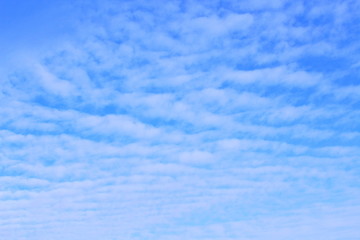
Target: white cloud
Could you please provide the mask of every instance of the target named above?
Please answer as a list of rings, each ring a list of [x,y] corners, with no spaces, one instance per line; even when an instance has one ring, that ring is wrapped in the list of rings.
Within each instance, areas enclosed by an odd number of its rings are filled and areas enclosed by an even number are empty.
[[[206,164],[213,163],[215,159],[215,156],[212,154],[208,152],[201,151],[195,150],[197,151],[186,152],[180,153],[179,160],[184,163],[193,164],[197,165],[198,164]]]
[[[75,91],[75,87],[68,81],[60,79],[59,79],[48,71],[44,67],[39,64],[36,64],[38,65],[34,66],[36,74],[39,78],[42,87],[47,91],[48,91],[53,94],[59,95],[63,97],[68,97],[73,95]]]
[[[357,10],[342,2],[326,3],[304,3],[300,1],[210,1],[168,2],[159,4],[149,1],[111,1],[83,4],[77,33],[54,45],[42,46],[23,55],[19,61],[6,64],[7,70],[1,70],[0,113],[0,235],[7,239],[88,239],[265,239],[334,239],[342,238],[353,239],[357,234],[359,188],[355,185],[358,181],[359,134],[358,83],[346,76],[356,76],[357,44],[348,24],[356,23]]]
[[[298,87],[310,87],[319,84],[321,80],[321,76],[318,74],[314,74],[303,71],[290,70],[286,67],[282,66],[281,67],[260,69],[253,70],[247,71],[240,70],[236,71],[224,71],[223,75],[225,79],[241,84],[252,84],[254,83],[266,85],[286,85]]]

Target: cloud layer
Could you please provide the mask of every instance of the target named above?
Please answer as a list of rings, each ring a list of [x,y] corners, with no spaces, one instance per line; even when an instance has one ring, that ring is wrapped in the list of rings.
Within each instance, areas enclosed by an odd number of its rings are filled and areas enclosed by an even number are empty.
[[[136,240],[217,239],[277,239],[358,239],[360,235],[359,177],[360,137],[359,45],[357,41],[360,7],[357,1],[271,1],[102,1],[80,2],[75,5],[69,2],[47,4],[34,0],[29,10],[32,14],[12,22],[18,27],[7,31],[13,36],[21,36],[23,40],[12,42],[4,38],[3,45],[15,51],[1,50],[8,58],[0,72],[0,235],[5,239],[102,240],[132,239]],[[26,7],[18,3],[13,6],[4,6],[15,14],[3,17],[12,19]],[[22,22],[34,25],[34,31],[22,28]],[[59,18],[53,19],[44,14],[47,9]],[[38,36],[42,41],[25,41]],[[58,29],[61,18],[67,19]],[[46,21],[43,28],[35,25]]]

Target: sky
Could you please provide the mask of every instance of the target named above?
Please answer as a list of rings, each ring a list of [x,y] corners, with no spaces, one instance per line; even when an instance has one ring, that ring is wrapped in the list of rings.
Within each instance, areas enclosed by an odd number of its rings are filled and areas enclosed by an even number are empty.
[[[0,239],[23,240],[227,240],[360,240],[360,63],[360,0],[323,0],[311,1],[289,0],[186,0],[182,1],[136,0],[71,1],[67,0],[2,0],[0,6],[0,150]]]

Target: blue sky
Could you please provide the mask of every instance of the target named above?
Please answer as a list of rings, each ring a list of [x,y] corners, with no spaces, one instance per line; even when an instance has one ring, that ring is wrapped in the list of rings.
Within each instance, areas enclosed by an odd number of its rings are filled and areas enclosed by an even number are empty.
[[[286,0],[220,1],[68,1],[18,0],[0,2],[0,91],[0,235],[2,239],[23,240],[144,240],[148,239],[167,240],[189,239],[210,240],[319,240],[354,240],[360,238],[360,109],[360,1],[292,1]]]

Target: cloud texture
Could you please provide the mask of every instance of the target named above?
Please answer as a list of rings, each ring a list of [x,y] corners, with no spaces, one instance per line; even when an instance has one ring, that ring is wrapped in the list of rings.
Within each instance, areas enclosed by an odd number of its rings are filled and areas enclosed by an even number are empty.
[[[8,60],[1,60],[0,82],[0,235],[3,239],[24,240],[46,239],[57,240],[142,240],[149,239],[168,240],[185,239],[224,240],[247,239],[251,240],[320,239],[335,240],[360,238],[358,224],[360,220],[360,130],[359,27],[360,5],[358,1],[289,1],[285,0],[263,1],[77,1],[54,1],[50,3],[33,0],[27,6],[21,0],[13,5],[3,4],[3,20],[12,19],[3,34],[0,51]],[[26,8],[30,15],[22,15]]]

